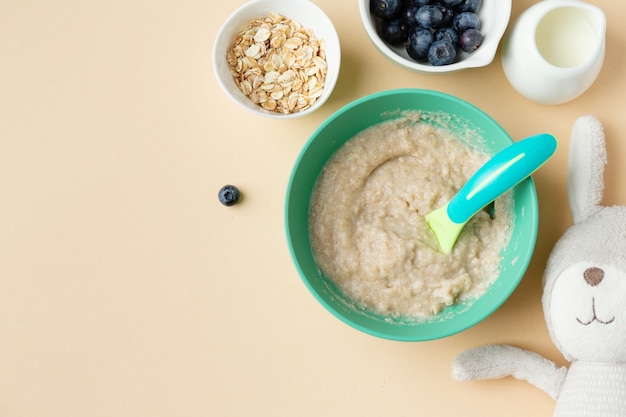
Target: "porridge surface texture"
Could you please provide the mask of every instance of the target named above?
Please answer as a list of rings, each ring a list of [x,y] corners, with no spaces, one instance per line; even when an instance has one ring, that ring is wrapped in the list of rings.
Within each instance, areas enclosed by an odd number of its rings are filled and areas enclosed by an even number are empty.
[[[466,224],[450,256],[438,251],[437,240],[423,216],[448,202],[467,180],[489,157],[487,153],[467,146],[448,130],[423,121],[418,115],[380,123],[361,132],[344,144],[328,161],[318,179],[311,200],[309,225],[313,254],[320,269],[350,298],[362,306],[385,316],[426,318],[457,302],[482,294],[497,276],[502,251],[510,238],[513,215],[513,201],[511,191],[495,201],[496,216],[492,219],[487,212],[481,211]]]

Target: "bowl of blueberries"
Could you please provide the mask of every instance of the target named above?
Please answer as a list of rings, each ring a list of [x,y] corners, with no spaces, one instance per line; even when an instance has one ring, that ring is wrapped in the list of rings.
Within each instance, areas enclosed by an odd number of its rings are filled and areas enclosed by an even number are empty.
[[[512,4],[512,0],[359,0],[360,15],[368,36],[379,51],[393,62],[405,68],[415,71],[429,73],[445,73],[470,68],[476,68],[488,65],[493,61],[510,19]]]

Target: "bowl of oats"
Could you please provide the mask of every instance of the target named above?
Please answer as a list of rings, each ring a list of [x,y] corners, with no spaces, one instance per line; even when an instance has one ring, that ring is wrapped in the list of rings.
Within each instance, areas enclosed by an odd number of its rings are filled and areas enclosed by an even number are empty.
[[[339,73],[341,56],[339,39],[333,23],[323,10],[309,0],[251,0],[233,12],[218,31],[213,50],[213,67],[218,81],[226,95],[243,108],[256,114],[272,118],[292,118],[306,115],[318,109],[325,103],[334,89]]]
[[[305,144],[294,165],[287,187],[285,206],[286,237],[295,267],[306,286],[321,305],[346,324],[373,336],[400,341],[424,341],[446,337],[468,329],[490,316],[505,302],[519,284],[533,255],[538,226],[538,203],[533,178],[527,178],[472,217],[462,231],[451,253],[443,253],[425,219],[427,214],[445,204],[490,157],[511,145],[514,141],[501,126],[481,109],[456,97],[431,90],[401,89],[378,92],[349,103],[323,122]]]

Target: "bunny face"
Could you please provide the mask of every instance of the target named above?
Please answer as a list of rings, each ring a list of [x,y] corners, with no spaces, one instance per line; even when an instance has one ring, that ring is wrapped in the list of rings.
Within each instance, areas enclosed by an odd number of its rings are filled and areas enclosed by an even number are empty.
[[[551,306],[549,320],[551,324],[552,336],[555,342],[565,356],[577,360],[611,362],[626,362],[626,272],[610,265],[587,262],[580,262],[571,265],[564,270],[555,282],[551,294]]]
[[[571,227],[555,246],[549,260],[544,277],[545,281],[543,301],[545,317],[554,343],[569,360],[604,361],[615,361],[626,362],[626,207],[604,207],[592,216]]]

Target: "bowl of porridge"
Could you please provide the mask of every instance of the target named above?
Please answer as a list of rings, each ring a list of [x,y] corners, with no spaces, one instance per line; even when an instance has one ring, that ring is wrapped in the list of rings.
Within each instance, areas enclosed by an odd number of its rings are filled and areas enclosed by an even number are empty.
[[[347,324],[370,335],[401,341],[423,341],[446,337],[472,327],[497,310],[513,292],[522,278],[533,254],[538,224],[537,196],[533,180],[529,177],[487,206],[467,223],[450,254],[443,254],[423,216],[445,204],[478,168],[497,152],[512,144],[513,140],[499,124],[479,108],[454,96],[430,90],[401,89],[380,92],[358,99],[334,113],[314,132],[299,154],[289,179],[285,207],[285,221],[287,240],[294,264],[307,288],[328,311]]]
[[[226,95],[242,108],[260,116],[281,119],[304,116],[318,109],[327,101],[335,86],[339,74],[341,57],[339,38],[333,23],[323,10],[310,0],[250,0],[233,12],[218,31],[213,49],[213,69],[219,83]]]

